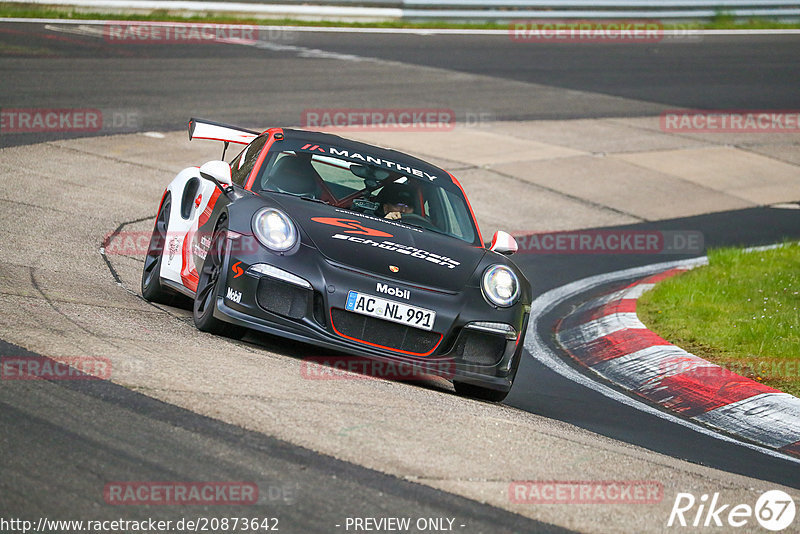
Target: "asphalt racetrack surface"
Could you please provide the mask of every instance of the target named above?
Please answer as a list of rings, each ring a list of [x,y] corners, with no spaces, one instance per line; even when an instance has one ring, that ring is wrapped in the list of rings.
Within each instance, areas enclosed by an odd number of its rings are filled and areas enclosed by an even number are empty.
[[[461,399],[443,384],[344,384],[327,387],[296,412],[311,418],[284,421],[246,382],[237,392],[235,376],[192,384],[219,351],[248,366],[263,356],[278,407],[291,406],[309,384],[288,380],[286,399],[274,388],[283,383],[277,373],[315,351],[310,347],[258,335],[238,343],[204,337],[194,331],[185,311],[147,307],[136,294],[136,261],[124,258],[106,264],[65,250],[64,259],[47,244],[49,234],[96,244],[121,224],[146,231],[161,189],[184,166],[202,163],[167,154],[151,164],[136,144],[144,132],[174,132],[193,115],[248,127],[302,124],[304,110],[312,108],[447,108],[461,121],[489,122],[653,117],[676,108],[790,110],[797,107],[800,36],[694,36],[644,44],[520,44],[503,35],[399,35],[271,30],[255,43],[193,45],[152,43],[133,46],[107,42],[98,26],[54,22],[47,24],[0,23],[1,109],[97,109],[120,120],[98,132],[0,132],[6,235],[2,242],[2,290],[9,298],[3,313],[0,356],[64,352],[84,332],[87,351],[105,344],[135,360],[164,357],[164,372],[151,384],[134,369],[120,381],[0,382],[0,517],[97,519],[242,515],[242,507],[112,507],[103,501],[103,485],[114,480],[253,480],[259,484],[261,500],[244,512],[248,517],[280,517],[281,532],[343,532],[346,517],[454,518],[456,532],[660,531],[677,491],[726,489],[742,500],[776,484],[800,489],[797,462],[707,434],[619,403],[554,372],[529,354],[524,355],[515,384],[503,407]],[[800,236],[800,210],[750,205],[689,215],[651,218],[602,207],[607,218],[589,228],[702,231],[706,247],[767,244]],[[659,479],[665,482],[664,500],[655,513],[605,507],[515,507],[507,502],[508,481],[540,479],[579,480]],[[589,276],[690,255],[522,255],[514,258],[534,283],[535,295]],[[146,328],[160,343],[118,343],[114,336],[97,334],[112,322],[138,314],[148,317]],[[58,322],[33,325],[21,318],[28,299],[39,299]],[[64,175],[58,187],[12,175],[19,165]],[[106,155],[75,138],[132,133]],[[339,408],[339,431],[326,438],[322,423],[308,414],[327,414],[325,404]],[[540,333],[549,340],[555,321],[576,302],[565,302],[541,320]],[[375,421],[357,425],[364,395],[374,395]],[[462,161],[458,141],[435,155],[445,161]],[[120,190],[86,185],[113,171]],[[509,428],[506,435],[481,426],[490,422]],[[495,447],[469,453],[470,446],[485,442]],[[532,439],[529,447],[516,440],[523,430]],[[183,352],[208,344],[209,354]],[[420,448],[413,431],[431,441]],[[80,194],[57,191],[66,183]]]
[[[195,114],[226,118],[231,124],[258,127],[264,124],[301,125],[303,110],[310,108],[449,108],[460,118],[488,116],[495,120],[560,119],[655,115],[674,108],[791,110],[796,104],[800,35],[672,36],[655,43],[575,43],[561,44],[514,42],[507,34],[466,36],[448,35],[318,33],[287,29],[263,30],[254,43],[231,45],[138,44],[118,43],[104,39],[104,27],[70,24],[27,25],[0,23],[0,43],[4,43],[3,108],[91,106],[103,110],[135,113],[138,120],[127,125],[132,130],[171,130]],[[16,135],[3,137],[2,143],[28,143],[49,138],[45,135]]]

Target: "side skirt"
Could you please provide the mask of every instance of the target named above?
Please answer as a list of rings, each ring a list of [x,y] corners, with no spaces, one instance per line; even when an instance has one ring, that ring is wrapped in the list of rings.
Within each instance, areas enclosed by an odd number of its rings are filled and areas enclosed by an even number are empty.
[[[195,298],[195,293],[181,284],[175,282],[171,280],[163,278],[159,278],[162,285],[176,291],[193,299]]]

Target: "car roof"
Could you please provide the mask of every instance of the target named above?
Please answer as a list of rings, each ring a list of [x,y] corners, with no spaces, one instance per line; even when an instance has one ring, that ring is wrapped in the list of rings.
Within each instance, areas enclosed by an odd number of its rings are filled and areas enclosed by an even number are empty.
[[[412,167],[444,179],[449,183],[453,182],[452,175],[443,169],[423,160],[399,151],[348,139],[332,134],[306,130],[283,128],[284,137],[289,140],[302,140],[347,150],[351,153],[355,152],[364,156],[368,155],[402,164],[404,166]]]

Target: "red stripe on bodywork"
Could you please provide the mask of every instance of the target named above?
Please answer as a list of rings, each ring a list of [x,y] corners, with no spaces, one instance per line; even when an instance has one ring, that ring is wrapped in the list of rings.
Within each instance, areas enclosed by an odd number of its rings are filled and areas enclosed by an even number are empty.
[[[460,189],[464,198],[466,202],[471,216],[475,227],[478,233],[478,237],[481,244],[484,243],[481,232],[469,200],[463,188],[460,183],[452,174],[448,172],[448,174],[452,180],[455,185]],[[483,245],[480,246],[483,247]]]
[[[245,189],[250,190],[268,152],[275,141],[275,134],[278,133],[284,134],[282,128],[271,128],[262,133],[269,133],[270,137],[262,149],[260,154],[249,175],[245,183]]]
[[[197,231],[191,229],[185,236],[182,249],[182,258],[181,279],[185,287],[196,292],[199,279],[199,275],[193,257],[191,243]],[[212,213],[216,202],[221,192],[219,188],[215,188],[206,207],[198,219],[198,229],[206,224]]]
[[[199,278],[191,253],[191,242],[196,232],[194,230],[190,230],[186,235],[183,242],[182,253],[181,279],[184,286],[191,290],[196,292]]]
[[[375,347],[394,352],[420,357],[428,356],[434,352],[441,342],[444,334],[439,334],[439,339],[433,348],[429,351],[425,353],[417,353],[385,346],[349,336],[342,333],[337,330],[333,322],[332,308],[329,313],[332,327],[335,333],[340,336],[349,340]]]
[[[215,188],[209,201],[204,210],[201,214],[198,220],[198,228],[199,228],[206,224],[213,211],[215,204],[219,197],[221,192],[219,188]]]

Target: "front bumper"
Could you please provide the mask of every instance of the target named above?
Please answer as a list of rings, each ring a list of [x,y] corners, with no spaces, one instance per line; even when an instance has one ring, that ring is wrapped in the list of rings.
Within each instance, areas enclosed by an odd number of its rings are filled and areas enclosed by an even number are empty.
[[[214,316],[221,320],[270,334],[308,343],[346,353],[409,366],[426,373],[499,391],[508,391],[512,384],[521,353],[529,310],[522,302],[510,308],[494,308],[483,299],[479,287],[468,288],[458,294],[408,285],[391,278],[358,271],[326,260],[313,248],[303,246],[291,256],[281,256],[268,252],[236,254],[236,247],[229,246],[224,265],[225,276],[220,278]],[[431,332],[344,310],[350,289],[396,301],[403,300],[377,292],[378,283],[407,291],[405,303],[436,311],[436,317]],[[251,266],[264,263],[300,278],[281,279],[272,274],[255,273]],[[504,332],[499,325],[508,325],[514,333]]]

